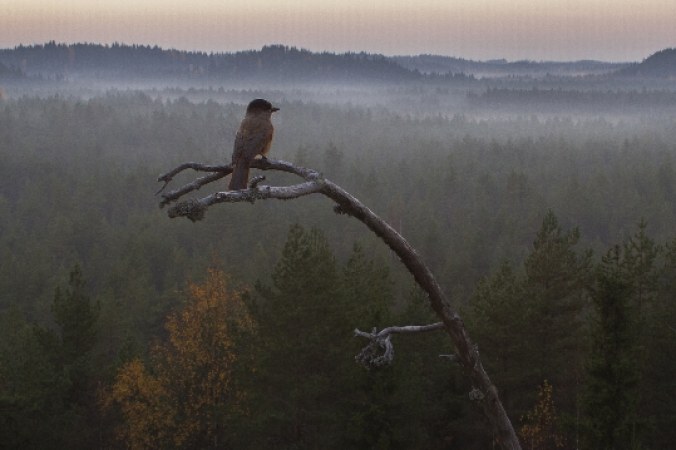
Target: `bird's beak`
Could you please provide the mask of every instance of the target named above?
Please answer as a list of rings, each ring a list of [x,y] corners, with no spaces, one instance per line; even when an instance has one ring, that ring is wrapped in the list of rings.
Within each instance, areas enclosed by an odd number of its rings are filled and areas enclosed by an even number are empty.
[[[280,110],[280,108],[276,107],[273,106],[271,109],[272,112],[275,112]]]

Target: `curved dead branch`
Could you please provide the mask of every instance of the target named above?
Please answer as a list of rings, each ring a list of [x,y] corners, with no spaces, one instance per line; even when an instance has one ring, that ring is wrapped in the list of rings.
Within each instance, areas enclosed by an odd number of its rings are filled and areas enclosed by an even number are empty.
[[[304,179],[303,183],[282,187],[259,185],[244,190],[217,192],[202,198],[180,202],[169,209],[168,214],[171,218],[184,216],[194,221],[202,219],[207,209],[214,204],[228,202],[253,202],[257,200],[272,199],[288,200],[315,193],[320,193],[335,201],[334,211],[351,216],[361,221],[393,250],[415,279],[418,285],[427,293],[431,306],[442,321],[443,327],[450,336],[457,350],[457,360],[470,378],[473,387],[471,396],[480,406],[490,422],[497,440],[502,448],[512,450],[521,448],[511,423],[498,396],[498,392],[485,371],[480,360],[478,349],[472,342],[459,315],[454,310],[445,294],[429,269],[415,250],[403,236],[352,195],[314,170],[296,166],[286,161],[264,159],[252,161],[251,167],[263,170],[276,170],[295,174]],[[232,169],[230,165],[214,166],[186,163],[159,177],[158,181],[168,182],[182,170],[190,169],[212,173],[180,188],[162,195],[161,207],[178,199],[182,196],[230,173]]]
[[[437,330],[444,328],[443,322],[439,322],[433,324],[418,326],[394,326],[385,328],[378,333],[375,327],[371,333],[363,332],[356,328],[353,335],[369,339],[368,345],[362,349],[354,359],[359,363],[368,369],[391,364],[394,358],[394,348],[390,338],[394,334],[411,334]]]

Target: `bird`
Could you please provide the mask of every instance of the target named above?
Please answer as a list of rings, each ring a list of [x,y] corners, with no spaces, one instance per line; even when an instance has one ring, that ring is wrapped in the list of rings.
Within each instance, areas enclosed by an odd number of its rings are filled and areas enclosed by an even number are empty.
[[[280,110],[268,101],[263,99],[254,99],[248,105],[245,116],[241,123],[236,135],[232,155],[233,172],[229,185],[229,190],[239,190],[246,189],[248,184],[250,163],[259,153],[265,160],[271,146],[274,129],[271,120],[272,113]]]

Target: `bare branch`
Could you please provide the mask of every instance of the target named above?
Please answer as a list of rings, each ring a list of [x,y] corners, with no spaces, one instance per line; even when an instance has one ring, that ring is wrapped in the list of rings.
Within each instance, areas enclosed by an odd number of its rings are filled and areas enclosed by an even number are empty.
[[[164,181],[164,184],[157,194],[161,193],[172,179],[179,173],[190,168],[196,171],[213,172],[210,174],[196,179],[192,182],[185,185],[175,190],[162,194],[161,208],[170,203],[177,200],[188,193],[199,189],[203,186],[226,176],[233,172],[231,164],[225,165],[209,165],[192,162],[187,162],[166,173],[159,176],[157,181]],[[321,174],[313,170],[295,166],[288,162],[280,160],[256,159],[251,162],[250,167],[262,170],[276,170],[291,173],[299,176],[307,180],[313,180],[321,178]],[[257,181],[258,177],[254,177],[251,187],[255,187],[261,180]],[[233,201],[251,201],[243,198],[238,200],[230,200]],[[179,217],[170,213],[170,217]]]
[[[415,250],[403,236],[352,195],[314,170],[295,166],[289,162],[265,159],[252,161],[251,167],[263,170],[277,170],[295,174],[304,179],[303,183],[287,187],[253,186],[246,190],[218,192],[203,198],[180,203],[169,210],[169,217],[185,216],[194,221],[202,219],[207,208],[215,203],[251,201],[273,198],[287,200],[319,192],[336,202],[334,209],[337,213],[349,215],[359,220],[378,236],[395,252],[419,285],[427,294],[432,308],[442,321],[443,327],[452,339],[457,351],[457,359],[469,377],[473,386],[471,398],[477,402],[490,422],[497,440],[503,449],[515,450],[521,448],[513,427],[498,396],[498,392],[482,365],[477,347],[472,342],[459,315],[453,309],[449,300],[429,269]],[[203,178],[170,193],[164,194],[161,206],[177,199],[186,193],[199,188],[209,182]],[[186,168],[204,169],[210,167],[187,163],[160,177],[159,181],[165,181]],[[231,171],[230,166],[211,166],[214,171],[214,180],[224,176]],[[385,345],[386,353],[390,334],[386,338],[374,341],[377,346]]]
[[[209,195],[201,199],[192,199],[178,203],[167,211],[170,218],[185,216],[193,221],[201,220],[209,206],[219,203],[224,203],[247,202],[254,203],[256,200],[275,199],[285,200],[292,199],[315,193],[321,192],[322,188],[321,182],[313,181],[284,187],[276,187],[264,185],[243,190],[217,192]]]
[[[200,178],[189,184],[177,191],[173,191],[167,194],[163,195],[164,201],[160,204],[163,206],[173,199],[167,199],[172,196],[178,198],[188,192],[223,177],[232,172],[232,165],[209,165],[193,162],[186,162],[167,173],[163,174],[158,177],[158,181],[164,181],[164,185],[156,192],[156,195],[162,192],[177,174],[187,169],[192,169],[196,171],[216,172],[209,176]]]
[[[383,329],[379,334],[412,334],[438,330],[443,329],[444,325],[443,322],[437,322],[432,324],[415,326],[414,325],[404,326],[394,326]]]
[[[167,204],[194,190],[199,190],[202,186],[217,180],[226,176],[228,174],[224,172],[216,172],[209,175],[195,179],[194,181],[185,185],[179,189],[167,193],[162,195],[163,199],[160,203],[160,208]],[[165,184],[158,193],[163,190],[169,182],[165,182]]]
[[[385,328],[378,333],[375,327],[370,334],[355,328],[353,335],[368,338],[369,342],[354,359],[359,363],[369,369],[391,364],[394,358],[394,348],[390,338],[394,334],[412,334],[437,330],[444,328],[443,321],[429,325],[415,326],[394,326]]]
[[[187,169],[192,169],[196,171],[215,172],[224,172],[231,173],[232,170],[231,165],[210,165],[194,162],[187,162],[178,166],[172,170],[166,173],[159,176],[157,181],[163,181],[168,182],[172,180],[174,176],[183,171]]]
[[[443,322],[432,323],[434,324],[422,325],[394,326],[385,328],[376,334],[374,334],[375,328],[370,334],[356,329],[354,331],[355,336],[359,336],[369,338],[374,337],[385,337],[392,334],[413,334],[442,329],[444,326]]]

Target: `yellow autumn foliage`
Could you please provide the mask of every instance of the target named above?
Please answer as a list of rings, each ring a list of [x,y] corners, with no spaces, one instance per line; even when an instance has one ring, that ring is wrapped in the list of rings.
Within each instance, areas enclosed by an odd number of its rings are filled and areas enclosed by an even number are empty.
[[[546,379],[543,384],[539,389],[537,402],[532,411],[528,412],[522,419],[523,424],[519,431],[520,438],[524,449],[533,450],[552,450],[564,447],[564,440],[562,434],[558,431],[556,410],[553,400],[553,388]]]
[[[125,426],[118,429],[118,434],[121,439],[129,444],[132,449],[143,449],[158,448],[158,444],[168,441],[168,434],[174,427],[175,412],[167,400],[167,390],[160,380],[148,374],[141,360],[135,359],[124,365],[118,372],[114,384],[104,399],[104,406],[109,408],[112,404],[117,404],[125,420]]]
[[[237,341],[251,336],[256,329],[240,293],[230,287],[228,278],[221,270],[211,268],[203,284],[189,284],[186,306],[168,316],[165,327],[168,332],[168,340],[151,347],[149,369],[139,360],[130,361],[120,369],[113,385],[105,395],[104,406],[117,407],[124,419],[124,425],[117,436],[133,449],[172,447],[216,446],[227,432],[227,418],[240,410],[245,392],[234,383],[234,372],[241,356],[238,352]]]

